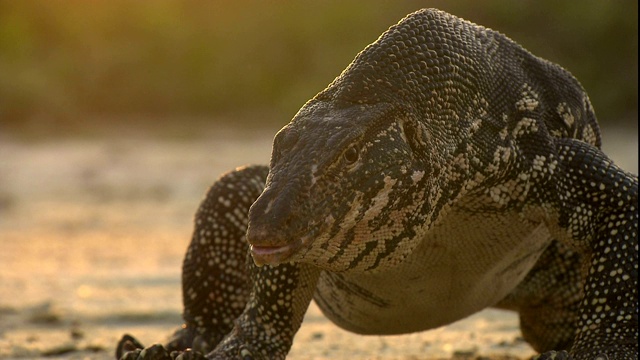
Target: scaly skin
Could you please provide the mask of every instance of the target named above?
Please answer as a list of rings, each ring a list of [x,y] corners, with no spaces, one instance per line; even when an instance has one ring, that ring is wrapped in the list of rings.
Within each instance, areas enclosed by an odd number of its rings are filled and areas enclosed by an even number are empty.
[[[397,334],[436,328],[492,306],[519,311],[524,338],[547,359],[637,359],[638,177],[620,170],[601,151],[598,125],[588,97],[576,79],[559,66],[537,58],[501,34],[436,10],[424,10],[409,15],[361,52],[347,69],[323,91],[309,101],[275,137],[270,165],[245,168],[227,174],[214,184],[197,214],[194,236],[184,262],[183,279],[185,325],[161,351],[152,347],[147,353],[131,338],[122,339],[116,356],[164,359],[174,357],[220,359],[285,359],[308,305],[313,297],[327,317],[343,328],[363,334]],[[193,347],[189,353],[170,352]]]

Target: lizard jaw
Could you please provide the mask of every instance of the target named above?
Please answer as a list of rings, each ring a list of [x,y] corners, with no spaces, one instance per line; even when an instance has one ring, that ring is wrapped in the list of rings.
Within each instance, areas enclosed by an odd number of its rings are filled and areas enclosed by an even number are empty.
[[[304,238],[302,238],[283,246],[264,246],[250,245],[250,251],[254,262],[257,266],[270,265],[277,265],[287,261],[289,259],[305,244]]]

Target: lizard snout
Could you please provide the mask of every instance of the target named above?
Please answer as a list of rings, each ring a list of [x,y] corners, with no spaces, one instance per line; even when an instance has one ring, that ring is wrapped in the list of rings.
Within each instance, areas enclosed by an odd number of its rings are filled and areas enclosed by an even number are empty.
[[[267,190],[261,195],[251,207],[249,211],[249,221],[246,238],[251,246],[251,253],[257,265],[270,264],[277,264],[285,261],[291,257],[299,247],[298,242],[295,237],[294,214],[292,207],[292,200],[287,196],[274,196]]]

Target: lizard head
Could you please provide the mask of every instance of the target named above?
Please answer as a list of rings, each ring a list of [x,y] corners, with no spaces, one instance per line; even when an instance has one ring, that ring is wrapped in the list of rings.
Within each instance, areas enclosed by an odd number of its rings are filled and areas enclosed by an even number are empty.
[[[399,262],[411,252],[434,215],[448,197],[443,167],[461,137],[452,136],[453,122],[448,120],[455,107],[460,107],[458,91],[476,91],[456,86],[456,69],[450,65],[450,37],[442,34],[460,33],[459,24],[447,14],[432,10],[425,10],[406,17],[357,55],[353,62],[324,90],[302,107],[294,119],[277,134],[274,140],[270,170],[264,191],[250,209],[247,236],[253,258],[257,264],[275,264],[291,261],[307,262],[332,271],[339,271],[376,269]]]
[[[332,271],[364,270],[399,261],[412,249],[410,243],[416,236],[430,211],[424,206],[437,201],[440,166],[429,133],[408,112],[389,104],[336,106],[333,102],[311,101],[275,136],[270,167],[265,190],[250,209],[247,237],[256,264],[275,264],[291,261],[308,262]]]

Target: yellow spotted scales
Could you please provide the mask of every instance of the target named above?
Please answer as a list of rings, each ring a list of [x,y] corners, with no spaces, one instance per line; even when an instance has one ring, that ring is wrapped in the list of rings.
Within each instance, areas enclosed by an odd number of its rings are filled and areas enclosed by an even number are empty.
[[[310,301],[314,299],[326,316],[340,327],[362,334],[401,334],[443,326],[490,306],[519,311],[523,338],[546,359],[638,359],[638,215],[638,177],[619,169],[600,149],[599,129],[589,99],[577,80],[562,68],[529,53],[504,35],[437,10],[427,9],[408,15],[362,51],[330,85],[303,106],[291,122],[275,136],[271,164],[236,169],[214,183],[196,214],[194,235],[183,264],[184,325],[167,344],[144,348],[132,336],[124,335],[116,354],[124,359],[285,359]]]

